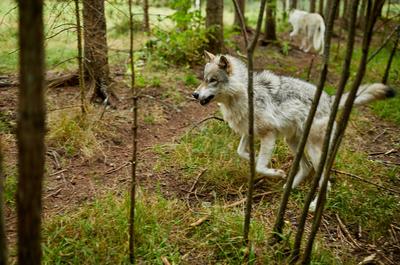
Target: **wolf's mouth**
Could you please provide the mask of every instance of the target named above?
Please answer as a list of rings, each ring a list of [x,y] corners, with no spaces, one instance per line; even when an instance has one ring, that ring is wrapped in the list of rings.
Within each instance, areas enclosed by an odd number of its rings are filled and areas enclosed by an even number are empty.
[[[208,104],[214,97],[214,95],[211,95],[206,98],[200,100],[200,104],[203,105],[203,106]]]

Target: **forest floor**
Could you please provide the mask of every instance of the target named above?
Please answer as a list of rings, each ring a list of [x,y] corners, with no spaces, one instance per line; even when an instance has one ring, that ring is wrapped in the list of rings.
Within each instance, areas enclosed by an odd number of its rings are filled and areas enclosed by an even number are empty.
[[[140,92],[139,122],[138,207],[137,211],[138,257],[140,262],[152,264],[162,264],[161,256],[176,264],[240,264],[243,253],[240,243],[245,192],[247,183],[247,165],[235,153],[239,138],[221,121],[209,117],[220,117],[216,103],[204,108],[191,99],[191,94],[202,77],[201,65],[190,69],[177,67],[160,70],[144,67],[138,71]],[[105,109],[100,105],[91,105],[85,118],[79,113],[79,87],[50,88],[46,91],[48,124],[46,160],[46,175],[44,185],[44,259],[46,264],[118,264],[126,262],[127,238],[127,193],[130,187],[132,147],[132,99],[123,67],[117,65],[112,68],[115,92],[121,98],[115,109]],[[397,98],[388,102],[396,116],[386,117],[386,107],[381,103],[355,110],[335,166],[341,173],[334,173],[332,189],[318,238],[313,259],[314,264],[355,264],[369,257],[378,264],[395,264],[400,261],[400,194],[380,189],[345,173],[354,174],[365,180],[399,191],[400,181],[400,112]],[[295,191],[287,213],[285,234],[288,239],[283,248],[272,248],[266,243],[282,193],[283,181],[262,180],[257,183],[251,237],[253,244],[249,254],[256,264],[275,263],[284,265],[286,252],[296,227],[303,200],[308,189],[308,182]],[[15,257],[16,220],[15,211],[16,169],[17,151],[15,133],[17,105],[17,87],[0,88],[0,129],[2,134],[6,176],[6,213],[7,235],[11,245],[11,255]],[[307,54],[291,47],[284,55],[279,47],[257,47],[255,63],[257,69],[267,69],[279,74],[289,75],[317,82],[321,57]],[[274,155],[273,166],[289,170],[292,157],[281,140]],[[334,63],[328,78],[327,92],[332,91],[340,76],[341,56]],[[377,79],[382,69],[371,68],[366,80]],[[385,65],[383,54],[376,65]],[[392,78],[393,85],[399,86],[399,79]],[[312,70],[308,73],[311,60],[314,60]],[[237,54],[232,47],[229,53]]]

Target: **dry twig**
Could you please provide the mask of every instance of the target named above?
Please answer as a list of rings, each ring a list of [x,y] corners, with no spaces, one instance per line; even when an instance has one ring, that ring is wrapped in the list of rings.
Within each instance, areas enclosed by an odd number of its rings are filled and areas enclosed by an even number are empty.
[[[352,237],[350,233],[338,215],[339,214],[336,214],[336,218],[338,222],[341,229],[345,235],[351,242],[355,247],[360,248],[361,248],[361,247],[356,240]]]
[[[230,204],[222,206],[224,207],[222,208],[229,208],[237,206],[242,204],[247,201],[245,200],[248,198],[244,198],[240,200]],[[260,197],[261,197],[272,194],[279,192],[277,191],[268,191],[270,192],[266,192],[254,195],[253,198],[254,199]]]
[[[125,162],[125,163],[118,167],[114,169],[110,169],[105,172],[104,174],[110,174],[120,170],[121,169],[127,166],[133,164],[130,162]]]
[[[371,181],[365,179],[361,177],[354,174],[342,171],[336,169],[332,169],[331,171],[337,173],[349,176],[356,179],[361,181],[372,185],[384,190],[389,191],[393,193],[399,194],[400,196],[400,191],[397,191],[390,188],[385,187],[381,185],[375,183]]]
[[[195,222],[190,224],[191,227],[195,227],[200,225],[209,219],[210,215],[211,214],[208,214],[199,219]]]
[[[60,174],[67,171],[67,169],[64,169],[57,171],[49,174],[49,176],[52,176]]]
[[[199,180],[199,179],[207,170],[208,169],[203,169],[197,176],[194,182],[189,190],[190,193],[193,192],[194,189]]]
[[[167,258],[168,257],[162,256],[161,255],[161,259],[164,265],[171,265]]]

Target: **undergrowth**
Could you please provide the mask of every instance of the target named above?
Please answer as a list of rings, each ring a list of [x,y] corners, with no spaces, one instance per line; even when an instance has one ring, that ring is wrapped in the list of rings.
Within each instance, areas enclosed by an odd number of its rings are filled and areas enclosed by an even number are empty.
[[[219,205],[202,207],[193,212],[188,211],[184,201],[175,199],[166,199],[161,195],[153,194],[149,196],[144,192],[140,192],[137,199],[136,218],[136,255],[138,263],[151,264],[163,264],[161,257],[165,257],[172,264],[188,264],[194,262],[204,264],[242,264],[245,249],[242,242],[242,212],[241,208],[225,209]],[[45,221],[44,242],[44,264],[128,264],[128,226],[129,200],[127,194],[120,197],[113,194],[109,195],[82,206],[79,210],[66,216],[59,216]],[[265,226],[261,221],[262,212],[257,212],[252,223],[250,237],[252,244],[249,252],[250,264],[268,263],[279,264],[285,264],[285,244],[280,248],[273,249],[266,244],[266,236],[270,228]],[[313,264],[339,264],[337,259],[317,244]],[[206,216],[207,220],[197,225],[190,225]]]
[[[89,158],[102,151],[100,137],[106,135],[112,137],[114,131],[99,119],[99,113],[95,113],[94,111],[88,113],[87,116],[81,114],[79,108],[75,111],[69,112],[62,112],[56,111],[49,114],[48,122],[49,130],[46,138],[48,145],[68,157],[72,157],[77,155],[81,155],[84,157]]]

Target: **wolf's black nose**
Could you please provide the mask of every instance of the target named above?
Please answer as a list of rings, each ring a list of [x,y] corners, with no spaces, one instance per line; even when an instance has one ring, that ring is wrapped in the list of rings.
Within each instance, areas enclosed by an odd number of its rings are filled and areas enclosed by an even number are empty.
[[[199,93],[195,92],[193,92],[192,95],[195,99],[198,99],[199,97]]]

